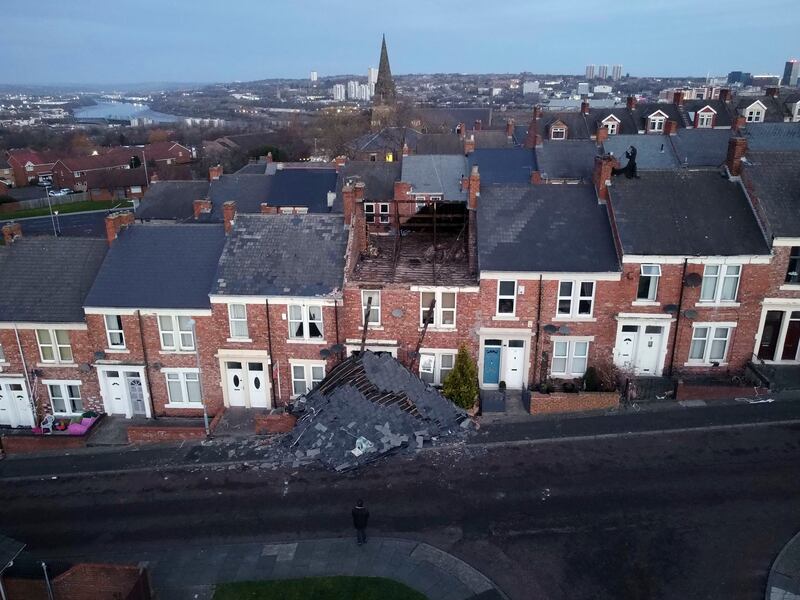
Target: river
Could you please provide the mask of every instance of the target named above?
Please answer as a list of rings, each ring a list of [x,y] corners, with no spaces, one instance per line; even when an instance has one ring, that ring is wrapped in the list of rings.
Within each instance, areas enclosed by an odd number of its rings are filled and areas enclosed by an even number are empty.
[[[136,118],[145,118],[157,122],[174,122],[182,119],[180,117],[151,110],[148,105],[125,102],[103,101],[91,106],[74,109],[74,117],[77,119],[95,119],[102,118],[125,121]]]

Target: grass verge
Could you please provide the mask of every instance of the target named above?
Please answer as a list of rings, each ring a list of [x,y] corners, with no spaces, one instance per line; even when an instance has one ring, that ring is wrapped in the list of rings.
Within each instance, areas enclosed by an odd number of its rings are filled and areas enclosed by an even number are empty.
[[[236,582],[217,585],[213,600],[427,600],[424,595],[399,582],[390,579],[373,577],[343,577],[339,576],[252,582]]]
[[[120,209],[129,208],[133,205],[129,202],[123,201],[81,201],[77,202],[57,205],[53,205],[53,212],[58,211],[59,215],[78,212],[97,210],[107,210],[118,206]],[[42,208],[30,209],[5,213],[0,212],[0,221],[42,216],[50,216],[50,211],[47,206]]]

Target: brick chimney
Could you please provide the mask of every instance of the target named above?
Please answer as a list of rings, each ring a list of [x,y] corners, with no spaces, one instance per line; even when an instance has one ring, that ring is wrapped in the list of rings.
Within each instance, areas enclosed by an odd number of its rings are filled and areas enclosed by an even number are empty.
[[[718,96],[719,101],[724,102],[728,102],[731,98],[731,90],[728,88],[721,88],[719,92],[719,98]]]
[[[728,151],[726,161],[727,168],[731,176],[736,177],[740,176],[742,169],[741,165],[742,159],[746,153],[747,149],[747,142],[746,138],[740,137],[729,138]]]
[[[470,174],[469,178],[468,201],[468,208],[472,210],[476,210],[478,205],[478,200],[480,193],[480,176],[478,168],[478,165],[473,165]]]
[[[334,157],[333,162],[337,168],[340,167],[344,166],[347,162],[347,157],[343,155],[339,155],[339,156]]]
[[[776,98],[778,97],[779,89],[778,87],[770,86],[765,89],[765,95],[769,97]]]
[[[278,214],[278,206],[272,206],[267,203],[260,203],[260,214]]]
[[[525,144],[525,148],[534,148],[542,145],[542,140],[538,130],[538,126],[539,122],[542,117],[542,106],[536,105],[533,110],[532,120],[530,121]]]
[[[580,110],[582,114],[587,115],[589,114],[589,104],[588,100],[582,100]]]
[[[470,134],[464,141],[464,155],[468,155],[472,154],[475,150],[475,138],[474,134]]]
[[[350,183],[346,183],[342,188],[342,195],[343,207],[344,221],[346,225],[350,225],[352,221],[355,204],[355,193],[354,188]]]
[[[354,191],[355,202],[363,202],[364,200],[365,190],[366,184],[362,181],[355,182]]]
[[[225,233],[228,234],[232,231],[233,226],[233,222],[235,218],[236,214],[236,201],[226,201],[223,205],[223,217],[224,223]]]
[[[481,131],[482,127],[482,122],[479,118],[478,120],[475,120],[473,128],[474,131]]]
[[[223,167],[219,164],[209,168],[209,181],[218,180],[222,176],[223,172]]]
[[[678,130],[678,125],[677,121],[671,120],[667,120],[664,125],[663,132],[664,135],[676,135]]]
[[[410,152],[408,144],[404,142],[402,150],[402,156],[404,157],[409,156]]]
[[[613,156],[609,154],[595,157],[593,176],[593,181],[599,198],[606,202],[609,198],[608,188],[613,172],[613,168],[619,168],[619,161]]]
[[[193,201],[193,209],[194,219],[196,220],[200,218],[201,214],[206,213],[210,213],[212,210],[212,202],[209,200],[203,199],[199,199]]]
[[[742,115],[738,115],[735,119],[732,128],[735,132],[741,132],[745,127],[747,122],[746,117]]]
[[[508,138],[513,137],[514,133],[515,126],[515,122],[514,119],[508,119],[506,122],[506,134]]]
[[[673,95],[673,103],[677,106],[679,106],[683,104],[684,96],[683,91],[675,91]]]
[[[600,126],[597,130],[596,137],[596,142],[598,146],[602,144],[607,140],[609,136],[609,132],[608,128],[604,126]]]
[[[15,222],[11,222],[5,224],[2,228],[2,233],[5,245],[9,246],[18,238],[22,237],[22,231],[21,224]]]
[[[394,183],[393,194],[394,200],[400,202],[405,201],[410,199],[411,187],[412,187],[410,183],[401,181],[395,181]],[[402,213],[402,206],[397,207],[400,208]]]
[[[109,246],[111,246],[121,230],[123,228],[133,224],[135,220],[134,214],[131,212],[118,212],[106,216],[105,221],[106,236]]]
[[[465,134],[466,129],[466,125],[462,122],[457,125],[456,130],[457,135],[462,136]]]
[[[629,110],[633,110],[635,109],[637,105],[637,101],[635,96],[628,96],[626,102],[626,108]]]
[[[539,170],[532,170],[531,172],[530,183],[536,185],[542,184],[543,180],[541,174]]]
[[[271,151],[267,153],[266,158],[266,163],[272,163],[273,161],[273,155]]]
[[[149,181],[150,183],[154,183],[159,181],[159,177],[157,172],[155,171],[149,175]]]

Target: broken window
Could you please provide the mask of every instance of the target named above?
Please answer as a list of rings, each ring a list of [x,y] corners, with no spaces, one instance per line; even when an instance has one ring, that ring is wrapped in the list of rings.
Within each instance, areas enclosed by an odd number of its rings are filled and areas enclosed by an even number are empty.
[[[800,283],[800,247],[792,247],[790,253],[790,257],[785,282],[795,284]]]
[[[423,326],[427,321],[430,327],[451,328],[455,328],[456,310],[456,292],[451,292],[434,291],[430,292],[421,292],[421,314],[420,325]],[[432,312],[430,309],[430,304],[435,299],[435,306]]]
[[[640,268],[640,276],[637,294],[637,300],[655,301],[657,296],[658,285],[661,274],[661,269],[660,265],[647,265],[643,264]]]
[[[446,378],[453,368],[455,357],[455,351],[449,352],[445,352],[435,351],[429,352],[421,351],[420,356],[419,369],[420,379],[426,383],[437,386],[443,385]]]
[[[288,309],[289,335],[291,339],[323,339],[323,324],[322,307],[313,305],[289,305]]]
[[[365,203],[364,206],[365,218],[367,223],[375,223],[375,203]]]
[[[367,304],[371,299],[370,310],[368,319],[368,326],[378,327],[381,323],[381,309],[380,290],[361,290],[362,308],[362,326],[365,317],[367,316]]]

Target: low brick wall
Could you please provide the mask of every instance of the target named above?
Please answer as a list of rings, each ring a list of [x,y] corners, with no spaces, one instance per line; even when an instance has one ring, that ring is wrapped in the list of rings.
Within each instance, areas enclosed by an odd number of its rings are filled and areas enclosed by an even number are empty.
[[[178,426],[172,425],[159,425],[157,420],[151,425],[142,425],[128,426],[127,435],[129,443],[154,443],[191,440],[194,439],[205,439],[206,435],[204,424],[200,421],[195,425]],[[209,431],[213,433],[222,417],[224,411],[219,411],[209,424]]]
[[[677,401],[690,400],[719,400],[730,399],[739,397],[744,398],[754,398],[757,396],[765,396],[769,393],[769,389],[764,387],[758,388],[758,395],[754,386],[706,385],[695,385],[678,382],[676,397]]]
[[[0,444],[5,453],[9,455],[16,454],[27,454],[66,449],[82,448],[86,446],[87,436],[82,436],[60,435],[56,434],[50,435],[32,435],[5,435],[0,438]]]
[[[146,571],[133,566],[93,564],[83,563],[72,567],[52,580],[54,596],[60,600],[151,600],[149,579]],[[8,599],[45,600],[49,599],[44,579],[23,579],[7,577],[3,580]]]
[[[619,406],[619,392],[580,392],[576,393],[556,392],[545,394],[532,391],[530,403],[530,414],[537,415],[578,412],[608,409]]]
[[[259,414],[254,416],[255,424],[255,430],[256,434],[265,434],[284,433],[292,430],[296,422],[297,418],[291,414],[284,412],[272,411],[268,414]]]

